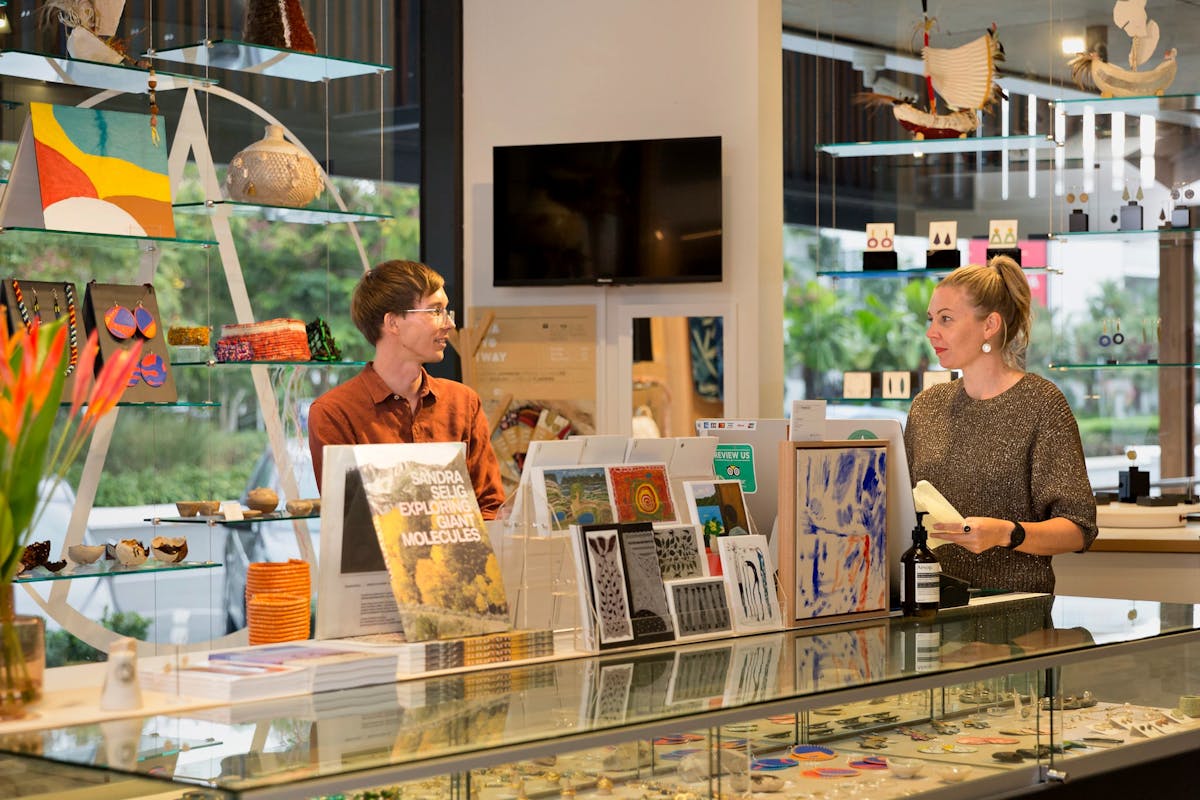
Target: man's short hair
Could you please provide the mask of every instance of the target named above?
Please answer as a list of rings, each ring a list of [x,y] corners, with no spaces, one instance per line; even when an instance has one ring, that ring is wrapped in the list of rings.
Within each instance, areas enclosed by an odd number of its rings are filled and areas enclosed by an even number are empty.
[[[403,313],[418,306],[423,299],[444,287],[444,278],[424,263],[404,260],[390,260],[377,265],[364,274],[355,288],[351,303],[351,317],[354,324],[371,345],[375,345],[380,337],[384,319],[387,313]]]

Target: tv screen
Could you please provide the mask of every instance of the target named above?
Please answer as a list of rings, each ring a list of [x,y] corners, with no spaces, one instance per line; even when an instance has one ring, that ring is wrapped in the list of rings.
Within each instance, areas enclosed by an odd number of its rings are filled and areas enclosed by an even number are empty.
[[[722,205],[721,138],[707,137],[494,147],[494,286],[710,282],[722,279]]]

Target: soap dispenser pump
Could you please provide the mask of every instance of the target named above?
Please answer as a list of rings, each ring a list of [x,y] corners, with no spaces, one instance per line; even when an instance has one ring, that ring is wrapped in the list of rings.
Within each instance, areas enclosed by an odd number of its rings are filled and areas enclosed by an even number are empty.
[[[916,524],[912,531],[912,546],[902,554],[900,561],[902,577],[901,594],[901,609],[904,616],[928,618],[936,615],[940,605],[940,565],[936,556],[928,545],[928,533],[923,524],[922,517],[928,512],[918,511]]]

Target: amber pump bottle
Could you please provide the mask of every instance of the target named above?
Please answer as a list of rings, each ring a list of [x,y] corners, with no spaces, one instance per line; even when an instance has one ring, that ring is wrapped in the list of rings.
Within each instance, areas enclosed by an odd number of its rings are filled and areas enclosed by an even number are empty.
[[[912,531],[912,546],[901,555],[902,584],[901,589],[901,609],[904,616],[927,618],[936,616],[940,603],[940,565],[936,556],[928,546],[928,534],[923,525],[922,517],[928,512],[918,511],[916,524]]]

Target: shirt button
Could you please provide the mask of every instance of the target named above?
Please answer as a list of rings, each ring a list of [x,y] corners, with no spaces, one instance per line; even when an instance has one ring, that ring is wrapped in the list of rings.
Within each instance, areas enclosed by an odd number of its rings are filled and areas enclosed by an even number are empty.
[[[401,396],[397,395],[393,395],[393,399],[395,400],[399,400]]]

